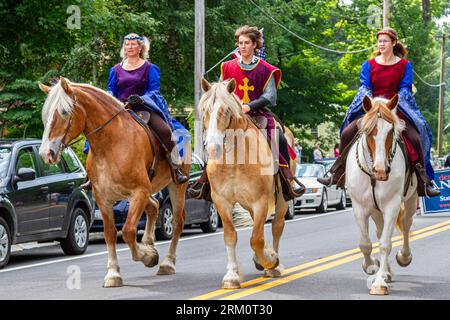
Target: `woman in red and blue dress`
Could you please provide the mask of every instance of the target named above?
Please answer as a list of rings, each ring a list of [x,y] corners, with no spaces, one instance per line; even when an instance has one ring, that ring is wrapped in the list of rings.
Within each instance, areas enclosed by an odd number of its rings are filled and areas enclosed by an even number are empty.
[[[412,93],[413,69],[411,62],[405,59],[407,51],[399,41],[396,32],[393,28],[385,28],[377,33],[377,41],[378,51],[373,53],[373,58],[363,63],[360,74],[360,87],[353,101],[348,110],[341,128],[341,137],[339,149],[341,154],[358,132],[357,120],[363,116],[362,100],[366,95],[370,97],[383,97],[389,100],[398,93],[399,99],[397,110],[397,115],[406,122],[406,129],[403,133],[404,140],[414,166],[418,180],[418,195],[432,197],[440,194],[439,190],[433,188],[430,179],[434,177],[434,172],[430,162],[430,153],[432,138],[431,132],[417,105]],[[344,161],[336,161],[335,165],[330,169],[332,176],[327,178],[319,178],[318,181],[326,185],[337,183],[340,187],[344,183],[345,163],[345,158]]]

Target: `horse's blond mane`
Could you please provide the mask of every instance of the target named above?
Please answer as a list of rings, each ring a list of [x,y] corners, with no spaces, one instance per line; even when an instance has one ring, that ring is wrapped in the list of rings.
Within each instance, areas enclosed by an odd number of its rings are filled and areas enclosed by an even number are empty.
[[[240,119],[243,115],[242,109],[238,99],[231,93],[228,92],[226,86],[227,82],[219,82],[211,85],[211,88],[206,92],[203,95],[199,102],[199,108],[201,112],[201,118],[203,119],[205,115],[209,114],[210,116],[216,110],[222,106],[226,107],[226,111],[230,111],[233,117]]]
[[[59,82],[51,88],[45,101],[42,111],[42,120],[44,124],[49,120],[51,115],[53,115],[56,110],[58,110],[60,114],[66,111],[68,114],[72,114],[74,105],[73,99],[65,92],[61,85],[61,81],[57,81]],[[71,83],[67,80],[66,80],[69,85]]]
[[[401,132],[405,129],[405,125],[404,121],[398,118],[395,111],[397,109],[390,110],[387,106],[389,100],[379,97],[375,97],[377,98],[372,99],[372,106],[370,110],[364,116],[362,120],[362,124],[363,128],[366,132],[370,134],[376,128],[378,119],[379,117],[394,125],[395,136],[401,135]]]
[[[75,106],[73,99],[66,93],[61,84],[61,81],[58,81],[50,90],[44,104],[42,111],[42,120],[44,124],[48,121],[55,111],[58,111],[61,115],[64,111],[70,115],[72,114]],[[100,94],[107,99],[111,101],[108,102],[117,104],[119,106],[123,106],[122,102],[117,99],[113,96],[102,90],[94,86],[88,84],[80,83],[73,83],[66,79],[65,80],[69,86],[73,88],[86,89],[92,90],[96,93]]]

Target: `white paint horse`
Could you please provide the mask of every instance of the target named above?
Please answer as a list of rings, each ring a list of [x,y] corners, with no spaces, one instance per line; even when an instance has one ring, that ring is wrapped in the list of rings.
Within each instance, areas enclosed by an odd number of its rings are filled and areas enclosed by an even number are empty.
[[[362,134],[355,144],[350,149],[346,164],[346,180],[347,188],[352,200],[354,215],[360,230],[360,241],[359,246],[364,257],[363,268],[366,273],[375,275],[369,277],[370,294],[379,295],[389,294],[389,288],[387,283],[392,281],[393,274],[388,259],[392,246],[391,238],[396,224],[399,229],[403,234],[403,246],[396,256],[397,261],[400,266],[405,267],[411,263],[412,256],[409,244],[410,230],[415,212],[418,198],[416,190],[417,186],[416,176],[412,174],[412,180],[408,188],[405,184],[407,178],[405,157],[396,139],[401,139],[401,133],[405,128],[405,123],[396,116],[396,107],[398,103],[398,95],[389,100],[378,98],[371,99],[366,96],[363,101],[363,107],[366,113],[362,120]],[[369,216],[373,219],[376,225],[377,236],[380,241],[380,252],[381,262],[371,257],[372,245],[369,236]],[[407,187],[406,196],[404,193]]]
[[[237,234],[233,223],[232,212],[233,207],[237,202],[245,209],[250,212],[254,222],[251,238],[251,246],[255,254],[253,259],[258,270],[265,270],[265,276],[275,277],[281,275],[282,268],[279,264],[279,242],[284,228],[285,216],[288,206],[282,195],[282,190],[279,179],[274,179],[274,162],[272,154],[266,139],[262,132],[242,111],[242,106],[237,97],[233,94],[236,84],[234,79],[229,81],[210,84],[203,78],[202,87],[204,93],[199,103],[204,126],[207,131],[206,141],[209,157],[208,164],[206,169],[211,187],[211,197],[217,208],[223,223],[225,244],[228,256],[227,272],[222,281],[222,288],[240,288],[242,277],[237,263],[236,252]],[[266,244],[264,238],[264,224],[275,209],[275,215],[272,223],[273,249]],[[293,146],[294,141],[292,133],[286,127],[286,137],[289,144]],[[291,170],[295,170],[295,164],[291,162]]]

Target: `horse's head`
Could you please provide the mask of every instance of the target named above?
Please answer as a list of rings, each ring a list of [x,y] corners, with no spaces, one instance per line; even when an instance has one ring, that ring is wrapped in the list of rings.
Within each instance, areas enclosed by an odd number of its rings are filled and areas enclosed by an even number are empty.
[[[376,180],[385,181],[389,178],[390,169],[390,152],[395,140],[401,133],[404,129],[404,122],[400,120],[396,114],[396,107],[398,103],[398,95],[396,95],[390,100],[378,97],[373,100],[366,96],[363,100],[363,108],[366,113],[363,118],[362,123],[365,134],[369,152],[373,160],[373,166],[372,170]]]
[[[243,114],[239,100],[235,97],[233,93],[235,89],[236,83],[234,79],[230,80],[211,84],[203,78],[202,81],[202,88],[204,93],[199,103],[199,108],[204,127],[207,132],[205,142],[207,146],[208,155],[212,158],[217,157],[217,151],[221,149],[223,145],[226,131],[230,126],[231,122],[241,118]]]
[[[51,88],[39,83],[40,88],[47,96],[42,111],[42,119],[44,126],[44,130],[41,147],[39,151],[41,156],[46,163],[55,163],[59,162],[61,153],[66,145],[80,134],[84,128],[86,117],[83,109],[76,108],[78,103],[75,92],[76,90],[71,85],[69,81],[62,77],[59,82]]]

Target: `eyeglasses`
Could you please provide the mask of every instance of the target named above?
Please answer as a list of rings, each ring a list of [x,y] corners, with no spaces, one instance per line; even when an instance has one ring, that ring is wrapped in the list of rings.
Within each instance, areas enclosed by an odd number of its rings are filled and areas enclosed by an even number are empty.
[[[392,42],[392,40],[386,40],[382,39],[384,40],[378,40],[379,45],[380,44]]]

